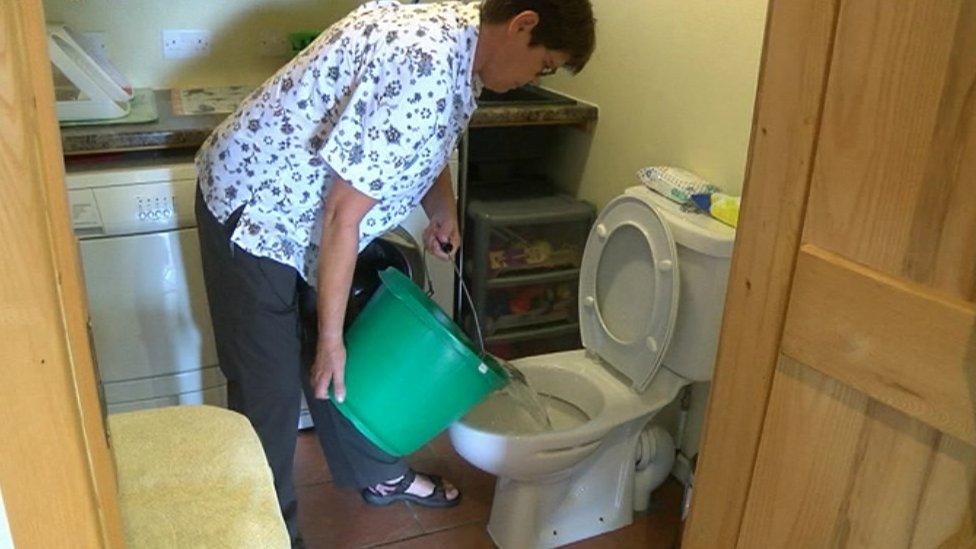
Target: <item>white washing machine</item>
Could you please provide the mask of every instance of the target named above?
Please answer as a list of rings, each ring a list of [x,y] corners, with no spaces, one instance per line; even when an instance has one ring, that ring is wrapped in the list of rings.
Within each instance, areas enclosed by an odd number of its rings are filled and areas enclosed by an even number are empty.
[[[69,166],[66,178],[73,226],[78,237],[92,322],[96,358],[109,413],[181,404],[226,405],[226,383],[218,367],[203,279],[194,209],[196,174],[191,158],[174,161],[149,159],[113,164],[112,168],[87,165]],[[433,299],[451,316],[454,296],[454,272],[452,263],[427,255],[427,268],[434,290]],[[401,226],[418,245],[428,220],[420,207]],[[451,158],[454,189],[457,193],[457,152]],[[304,405],[299,427],[312,426]],[[406,236],[390,234],[392,240]]]
[[[73,225],[78,237],[92,323],[96,358],[109,413],[181,404],[201,404],[226,405],[225,379],[219,371],[205,291],[194,212],[196,173],[191,162],[132,165],[108,169],[70,168],[66,178]]]

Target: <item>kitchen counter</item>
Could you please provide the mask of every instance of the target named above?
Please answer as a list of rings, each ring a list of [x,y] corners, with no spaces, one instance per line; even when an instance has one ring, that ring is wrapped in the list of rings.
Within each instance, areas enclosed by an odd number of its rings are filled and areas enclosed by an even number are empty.
[[[174,114],[170,90],[156,90],[155,95],[159,118],[156,122],[141,124],[124,124],[97,126],[75,126],[61,129],[63,151],[65,155],[75,155],[110,152],[198,147],[227,115],[217,114],[182,116]],[[577,125],[588,130],[597,119],[598,111],[596,106],[580,102],[568,104],[521,104],[480,106],[474,114],[469,128],[535,125]]]

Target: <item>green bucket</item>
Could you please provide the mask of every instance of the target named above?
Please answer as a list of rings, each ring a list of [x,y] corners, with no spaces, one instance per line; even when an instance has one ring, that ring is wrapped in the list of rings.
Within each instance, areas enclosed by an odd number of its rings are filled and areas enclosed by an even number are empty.
[[[494,391],[503,387],[508,381],[503,369],[490,355],[482,356],[470,340],[423,291],[396,268],[388,268],[380,273],[382,284],[350,327],[345,336],[347,355],[345,373],[346,399],[340,404],[330,395],[339,411],[366,437],[385,452],[398,456],[410,454],[422,446]]]

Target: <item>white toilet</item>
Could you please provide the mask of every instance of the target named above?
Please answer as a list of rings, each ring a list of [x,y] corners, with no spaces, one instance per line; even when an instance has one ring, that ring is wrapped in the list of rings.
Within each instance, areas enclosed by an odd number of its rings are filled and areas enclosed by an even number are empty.
[[[473,465],[498,477],[488,530],[496,544],[504,549],[559,546],[626,526],[632,522],[636,453],[641,432],[655,414],[674,399],[683,385],[710,379],[715,358],[735,230],[701,213],[683,211],[681,206],[640,185],[613,199],[598,216],[586,244],[580,276],[579,315],[584,350],[526,357],[512,362],[544,399],[554,430],[536,434],[498,420],[513,414],[498,414],[496,406],[507,406],[503,400],[490,398],[450,428],[450,438],[457,452]]]

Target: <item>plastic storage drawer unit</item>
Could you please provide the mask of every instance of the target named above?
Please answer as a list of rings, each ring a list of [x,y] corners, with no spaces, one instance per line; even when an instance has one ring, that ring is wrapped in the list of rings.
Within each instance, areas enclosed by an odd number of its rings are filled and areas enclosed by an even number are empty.
[[[535,349],[560,350],[578,347],[577,303],[580,265],[587,236],[596,211],[590,204],[562,195],[552,196],[506,200],[472,200],[468,208],[469,231],[466,244],[465,275],[486,341],[487,347],[503,358],[518,358]],[[464,325],[472,335],[476,327],[470,311],[464,311]]]

